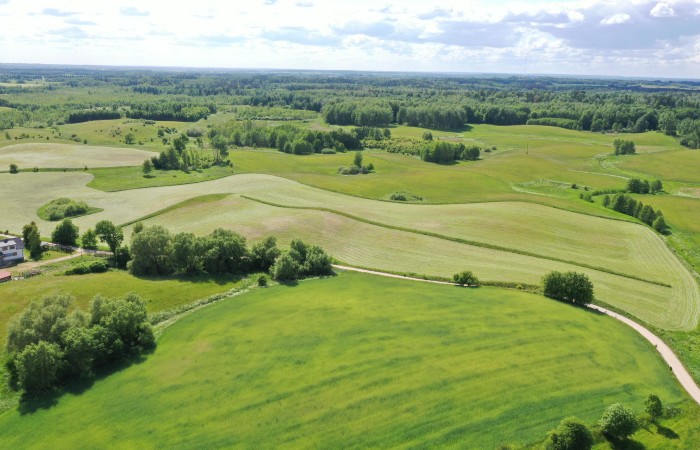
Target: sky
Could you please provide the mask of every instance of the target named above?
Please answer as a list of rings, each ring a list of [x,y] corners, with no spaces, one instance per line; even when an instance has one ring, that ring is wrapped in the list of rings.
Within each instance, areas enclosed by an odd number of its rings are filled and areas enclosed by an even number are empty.
[[[700,78],[700,0],[561,1],[381,0],[196,0],[192,1],[158,0],[62,0],[0,0],[0,63],[20,63],[145,66],[442,72],[594,75],[645,77]]]

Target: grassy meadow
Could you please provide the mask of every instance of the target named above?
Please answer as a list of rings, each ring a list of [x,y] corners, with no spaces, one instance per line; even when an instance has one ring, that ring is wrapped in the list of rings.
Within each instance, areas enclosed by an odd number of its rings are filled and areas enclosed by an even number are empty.
[[[347,273],[334,278],[305,281],[294,287],[280,286],[259,290],[215,304],[185,317],[164,331],[154,355],[93,384],[89,390],[68,392],[51,404],[26,404],[21,410],[0,414],[0,442],[9,448],[92,448],[119,445],[125,448],[244,447],[268,448],[409,447],[490,448],[506,443],[522,446],[539,442],[563,417],[574,414],[592,425],[608,403],[623,402],[639,414],[646,394],[654,391],[667,404],[681,405],[684,415],[663,424],[679,436],[673,441],[652,431],[641,431],[632,438],[653,448],[685,448],[698,440],[698,407],[690,404],[652,347],[628,328],[607,317],[525,293],[493,288],[465,289]],[[66,433],[66,425],[80,432]]]
[[[21,170],[28,170],[36,167],[40,169],[55,168],[84,168],[126,166],[138,166],[145,160],[150,158],[155,153],[137,149],[125,148],[112,148],[78,144],[32,143],[24,143],[0,147],[0,170],[7,170],[9,164],[16,163]]]

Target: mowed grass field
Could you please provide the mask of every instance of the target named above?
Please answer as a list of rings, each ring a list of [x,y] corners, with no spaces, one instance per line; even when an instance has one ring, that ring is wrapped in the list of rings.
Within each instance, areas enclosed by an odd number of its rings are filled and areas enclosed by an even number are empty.
[[[111,271],[101,274],[92,274],[77,276],[56,276],[50,273],[32,278],[0,284],[0,347],[3,351],[7,334],[7,325],[12,317],[20,313],[32,300],[57,293],[67,293],[75,297],[75,305],[85,311],[90,301],[97,293],[109,298],[123,296],[131,292],[137,293],[146,301],[148,312],[155,312],[177,307],[214,294],[227,291],[239,285],[238,278],[231,276],[212,277],[208,276],[184,278],[167,277],[163,278],[136,277],[124,271]]]
[[[698,408],[689,403],[652,347],[628,328],[607,317],[525,293],[492,288],[468,289],[347,273],[334,278],[305,281],[295,287],[277,286],[226,300],[186,316],[165,331],[154,354],[139,363],[100,380],[82,394],[64,394],[54,406],[25,413],[10,411],[0,416],[0,441],[6,448],[96,448],[118,446],[124,448],[203,448],[226,447],[257,448],[362,448],[373,447],[492,448],[505,442],[522,445],[540,441],[564,416],[575,415],[594,424],[607,404],[621,401],[639,413],[648,392],[656,393],[668,404],[681,404],[685,414],[697,417]],[[681,447],[698,439],[698,425],[674,429],[680,439],[663,441]]]
[[[204,205],[193,204],[145,222],[162,224],[175,231],[185,230],[206,233],[217,227],[232,228],[253,239],[260,237],[260,231],[285,239],[299,236],[323,245],[337,258],[347,263],[379,269],[447,276],[461,270],[472,270],[483,279],[536,284],[550,270],[579,270],[590,274],[596,282],[599,297],[606,302],[625,309],[651,324],[672,329],[688,329],[697,324],[700,295],[697,284],[688,271],[652,231],[640,225],[603,219],[542,206],[507,202],[461,205],[407,205],[376,201],[329,192],[277,177],[262,175],[238,175],[200,183],[107,193],[87,188],[90,175],[82,173],[22,173],[17,175],[1,174],[0,191],[18,192],[29,182],[35,182],[35,189],[22,195],[23,202],[7,202],[8,223],[0,222],[0,228],[19,229],[31,220],[36,220],[42,233],[49,233],[56,226],[39,220],[31,206],[37,204],[36,208],[56,197],[67,197],[85,202],[105,211],[74,219],[83,231],[103,219],[126,223],[199,195],[235,193],[285,206],[327,208],[375,223],[371,224],[326,211],[307,211],[276,207],[238,199],[233,204],[207,201]],[[670,286],[663,286],[610,274],[606,270]],[[433,236],[388,228],[397,226]],[[472,242],[478,246],[460,244],[454,239]],[[500,250],[482,248],[477,245],[498,246]]]
[[[658,267],[652,280],[668,282],[671,287],[655,284],[569,263],[502,250],[482,247],[364,222],[327,211],[276,207],[233,195],[219,200],[206,198],[200,203],[195,201],[143,221],[144,225],[162,225],[174,232],[193,232],[202,235],[220,227],[235,230],[253,241],[270,234],[278,237],[284,246],[295,237],[321,245],[342,262],[361,267],[447,277],[461,270],[471,270],[482,280],[515,282],[525,284],[539,284],[541,277],[550,270],[586,272],[596,285],[596,298],[621,308],[654,325],[671,329],[690,329],[696,326],[700,294],[697,283],[685,267],[654,234],[646,235],[642,226],[637,241],[630,242],[621,257],[630,265],[641,269],[650,259]],[[557,255],[570,258],[569,251],[575,251],[576,244],[595,240],[595,231],[581,226],[579,234],[571,234],[568,243],[565,239]],[[547,233],[533,233],[528,249],[539,250],[538,240],[547,241]],[[602,247],[591,245],[587,260],[594,262]],[[512,238],[504,221],[500,231],[505,242]],[[569,213],[546,207],[555,216]],[[635,225],[620,222],[634,232]],[[497,229],[490,234],[494,240],[498,238]],[[396,223],[385,217],[385,224],[392,225]],[[337,200],[334,204],[350,206]],[[468,229],[470,223],[464,222],[464,228]],[[620,239],[625,236],[623,228]]]
[[[76,144],[34,143],[21,143],[0,148],[0,169],[7,170],[8,166],[13,163],[18,165],[20,169],[30,169],[36,166],[40,169],[53,168],[84,168],[126,166],[138,166],[145,160],[151,158],[155,153],[138,149],[99,147],[90,145]]]

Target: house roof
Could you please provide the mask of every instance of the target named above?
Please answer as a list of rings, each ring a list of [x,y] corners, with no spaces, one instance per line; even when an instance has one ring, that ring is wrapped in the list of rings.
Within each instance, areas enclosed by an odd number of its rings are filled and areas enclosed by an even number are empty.
[[[0,279],[11,278],[11,274],[9,271],[1,270],[0,271]]]
[[[22,239],[18,237],[13,237],[15,238],[6,238],[2,240],[2,243],[5,244],[10,243],[14,243],[16,247],[16,249],[23,249],[25,248],[24,243]]]

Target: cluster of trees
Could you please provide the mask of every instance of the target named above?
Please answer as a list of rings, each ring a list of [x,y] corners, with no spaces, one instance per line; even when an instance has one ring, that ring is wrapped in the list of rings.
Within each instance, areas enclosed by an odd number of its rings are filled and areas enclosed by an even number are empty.
[[[426,105],[420,106],[402,106],[397,110],[396,121],[397,124],[405,124],[411,126],[435,129],[449,130],[462,128],[465,124],[471,118],[465,108],[451,105],[446,106]]]
[[[663,184],[661,180],[655,180],[650,183],[648,180],[642,180],[637,178],[633,178],[628,181],[627,188],[627,192],[638,194],[655,194],[663,191]]]
[[[479,159],[480,155],[480,148],[477,146],[466,146],[462,143],[451,143],[444,141],[431,141],[422,148],[420,155],[423,160],[428,162],[432,162],[440,164],[447,164],[452,163],[457,160],[462,160],[473,161]]]
[[[68,116],[66,122],[69,123],[80,123],[89,121],[104,120],[120,119],[121,115],[120,111],[113,109],[87,109],[89,110],[72,111]]]
[[[614,149],[614,155],[621,155],[636,154],[636,148],[634,142],[629,140],[615,139],[613,143]]]
[[[130,250],[131,261],[128,266],[133,274],[160,276],[174,274],[190,275],[204,272],[212,274],[231,273],[244,273],[252,271],[269,271],[276,280],[293,280],[300,276],[325,275],[332,273],[331,258],[318,246],[306,244],[299,240],[293,240],[289,251],[283,252],[277,248],[275,237],[268,237],[248,248],[244,237],[230,230],[216,229],[207,236],[198,237],[191,233],[180,233],[173,235],[165,228],[161,226],[144,227],[135,227]]]
[[[215,104],[198,105],[198,104],[169,101],[160,101],[156,102],[152,102],[132,103],[127,113],[128,118],[173,121],[195,122],[202,119],[206,119],[210,114],[215,114],[217,109]]]
[[[153,156],[143,164],[143,171],[147,176],[153,169],[160,170],[181,170],[186,172],[208,168],[215,164],[228,164],[228,145],[219,139],[212,140],[212,147],[214,151],[212,155],[208,155],[188,147],[190,140],[186,134],[183,134],[173,139],[171,145],[166,151],[162,151],[158,156]]]
[[[700,120],[696,119],[686,118],[678,123],[677,130],[677,135],[680,143],[690,148],[696,149],[700,148]]]
[[[593,300],[593,285],[589,278],[584,274],[571,271],[563,273],[556,270],[545,275],[542,280],[543,292],[545,296],[558,300],[578,304],[590,304]]]
[[[595,442],[592,432],[584,422],[575,417],[569,417],[562,420],[556,429],[549,432],[543,446],[547,450],[590,450]],[[618,442],[628,440],[630,436],[640,429],[641,421],[635,416],[633,412],[620,403],[615,403],[607,407],[598,423],[602,434],[607,438]],[[643,419],[656,423],[663,415],[664,410],[662,402],[656,394],[649,394],[645,400],[645,412],[648,417]]]
[[[136,294],[130,294],[123,298],[108,299],[98,295],[93,298],[87,313],[73,307],[73,298],[65,294],[56,294],[31,303],[20,315],[11,320],[8,328],[7,351],[8,355],[7,366],[10,386],[14,389],[21,389],[29,395],[49,391],[69,379],[91,376],[96,368],[133,356],[151,348],[155,345],[153,331],[148,321],[145,303]]]
[[[85,214],[89,211],[88,205],[82,201],[76,201],[62,196],[61,198],[55,199],[50,202],[40,211],[42,218],[46,218],[51,221],[56,221],[68,217],[73,217]]]
[[[304,154],[321,153],[325,149],[330,149],[342,152],[349,150],[361,149],[363,136],[387,136],[386,132],[368,128],[358,128],[348,131],[341,129],[330,131],[315,131],[304,129],[288,124],[276,126],[254,124],[250,121],[237,122],[233,121],[210,130],[209,135],[213,142],[218,139],[229,145],[240,147],[253,147],[274,148],[282,152],[293,154]]]
[[[375,127],[382,127],[394,122],[395,117],[391,106],[387,104],[379,104],[372,102],[362,102],[344,101],[346,102],[331,103],[324,105],[322,112],[327,123],[339,125],[353,125]]]
[[[580,130],[581,128],[580,121],[572,119],[563,118],[555,117],[546,117],[542,118],[532,118],[527,120],[526,125],[534,125],[551,126],[575,130]]]
[[[656,211],[649,205],[644,205],[643,202],[636,200],[630,196],[624,194],[618,193],[611,198],[608,194],[603,199],[603,206],[636,218],[653,228],[660,233],[665,233],[668,227],[665,221],[663,214],[660,210]]]

